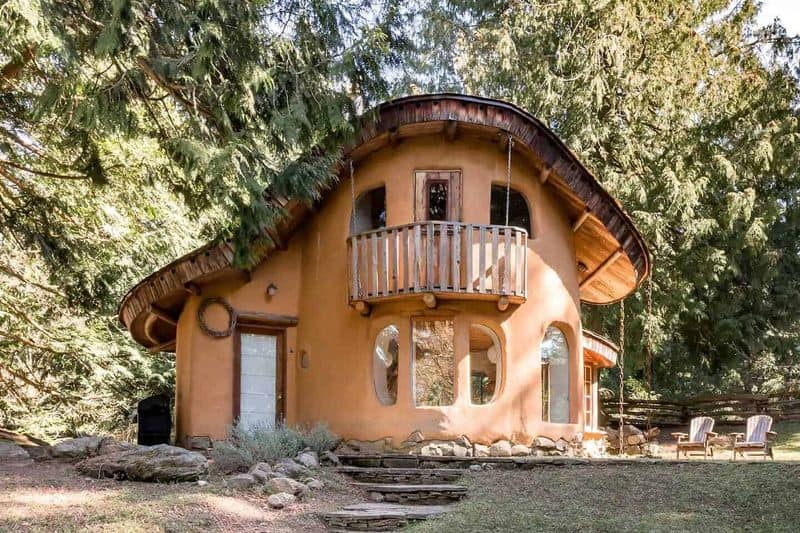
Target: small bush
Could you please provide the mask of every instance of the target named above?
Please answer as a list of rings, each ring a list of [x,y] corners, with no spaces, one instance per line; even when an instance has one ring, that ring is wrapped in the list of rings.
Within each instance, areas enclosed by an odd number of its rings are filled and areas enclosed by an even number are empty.
[[[250,454],[229,440],[223,441],[216,441],[210,455],[213,461],[213,469],[218,472],[228,474],[236,472],[246,472],[249,468],[254,463]]]
[[[303,435],[305,446],[310,448],[318,454],[322,454],[323,452],[333,450],[339,442],[339,437],[330,431],[326,423],[318,423],[313,426],[304,430]]]
[[[246,470],[258,462],[275,462],[283,458],[293,458],[307,446],[318,453],[333,449],[339,440],[324,424],[317,424],[309,428],[295,428],[281,424],[274,428],[264,424],[246,428],[236,425],[231,429],[228,439],[216,442],[211,454],[216,470],[227,473]]]

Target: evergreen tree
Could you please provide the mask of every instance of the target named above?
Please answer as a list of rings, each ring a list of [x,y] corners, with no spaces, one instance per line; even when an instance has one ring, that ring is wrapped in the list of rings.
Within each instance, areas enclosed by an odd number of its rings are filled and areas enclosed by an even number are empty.
[[[340,151],[358,129],[358,113],[387,97],[382,71],[394,64],[404,39],[393,2],[276,0],[255,2],[102,0],[94,1],[5,0],[0,7],[0,205],[0,425],[35,426],[41,432],[73,432],[84,426],[119,419],[136,396],[171,387],[171,359],[143,354],[120,329],[113,315],[124,291],[149,271],[204,241],[223,236],[236,238],[238,265],[248,267],[257,262],[262,229],[279,215],[264,198],[265,189],[311,202],[331,180]]]
[[[654,257],[652,315],[646,312],[644,288],[628,300],[627,340],[629,364],[641,380],[648,336],[653,342],[659,388],[667,394],[730,389],[766,391],[789,386],[798,379],[798,315],[794,301],[798,292],[797,205],[799,185],[797,38],[790,38],[778,23],[760,29],[755,23],[759,5],[752,1],[708,0],[688,3],[659,0],[492,2],[481,0],[430,1],[427,6],[439,13],[418,46],[449,51],[439,71],[455,70],[465,91],[510,100],[542,119],[578,153],[605,186],[626,207],[651,246]],[[618,314],[616,307],[585,307],[586,324],[616,337]]]

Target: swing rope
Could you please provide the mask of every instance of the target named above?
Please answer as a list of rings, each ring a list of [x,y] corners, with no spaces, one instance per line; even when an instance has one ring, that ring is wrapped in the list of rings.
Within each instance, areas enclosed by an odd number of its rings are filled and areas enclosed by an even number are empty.
[[[620,300],[619,325],[619,356],[618,360],[619,372],[619,391],[618,395],[619,405],[619,454],[622,455],[624,450],[624,362],[625,332],[625,311],[624,300]]]
[[[647,321],[645,333],[646,334],[645,355],[646,359],[645,364],[645,374],[648,397],[652,394],[653,386],[653,364],[652,341],[652,274],[648,280],[648,284],[646,296],[646,310]],[[651,413],[649,409],[646,421],[646,428],[649,432],[651,428]]]
[[[506,193],[505,226],[509,226],[510,193],[511,175],[512,150],[513,148],[513,139],[511,134],[508,134],[507,172],[506,189]]]
[[[355,217],[356,199],[355,195],[354,174],[354,167],[352,159],[349,162],[350,179],[351,199],[351,234],[355,234]]]

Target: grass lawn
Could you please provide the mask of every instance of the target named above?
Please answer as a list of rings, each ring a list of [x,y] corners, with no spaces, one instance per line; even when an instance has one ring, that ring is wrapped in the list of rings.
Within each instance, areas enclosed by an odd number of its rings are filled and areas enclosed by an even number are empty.
[[[800,422],[787,422],[774,425],[778,435],[774,448],[776,460],[797,460],[797,464],[768,461],[706,464],[700,459],[689,464],[647,464],[558,468],[540,468],[529,471],[497,471],[469,473],[465,479],[470,488],[468,499],[458,505],[457,511],[413,528],[415,532],[524,531],[562,531],[655,532],[700,531],[704,533],[721,531],[800,532]],[[661,437],[663,458],[675,458],[667,429]],[[715,458],[730,459],[730,450],[717,449]],[[738,427],[720,427],[719,433],[744,430]]]
[[[469,497],[453,512],[413,528],[414,532],[461,533],[469,531],[534,531],[671,532],[682,531],[717,532],[744,531],[795,532],[800,530],[800,464],[772,463],[708,464],[693,464],[572,467],[566,468],[551,467],[525,471],[498,471],[471,473],[467,479],[470,489]]]

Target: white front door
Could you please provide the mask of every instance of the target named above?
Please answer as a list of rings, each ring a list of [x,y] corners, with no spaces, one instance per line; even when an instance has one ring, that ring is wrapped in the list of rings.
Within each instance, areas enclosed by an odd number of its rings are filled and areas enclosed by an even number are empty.
[[[271,427],[275,426],[279,396],[277,388],[278,364],[278,337],[271,335],[241,333],[240,407],[239,420],[240,425],[246,428],[265,425]]]

